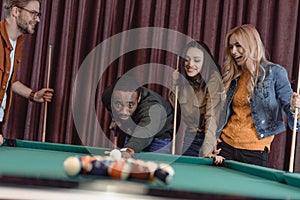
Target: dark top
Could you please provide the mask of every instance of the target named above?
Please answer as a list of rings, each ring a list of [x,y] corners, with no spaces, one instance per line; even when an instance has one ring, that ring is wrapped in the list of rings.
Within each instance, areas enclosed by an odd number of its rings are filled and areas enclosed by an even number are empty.
[[[141,87],[141,99],[135,111],[131,117],[135,125],[131,125],[126,124],[126,131],[124,127],[120,127],[125,133],[131,136],[130,141],[124,146],[132,149],[136,152],[144,151],[143,150],[150,145],[154,138],[163,139],[171,138],[173,130],[173,109],[170,104],[170,103],[163,99],[163,97],[156,93],[144,87]],[[113,86],[109,86],[109,87],[105,89],[102,95],[102,101],[104,105],[112,115],[111,102],[111,98],[112,94]],[[152,115],[152,118],[149,116]]]

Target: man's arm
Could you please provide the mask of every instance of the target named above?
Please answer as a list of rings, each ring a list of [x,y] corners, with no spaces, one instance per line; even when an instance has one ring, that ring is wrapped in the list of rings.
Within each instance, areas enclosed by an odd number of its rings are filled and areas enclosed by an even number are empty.
[[[49,102],[51,102],[54,90],[50,88],[44,88],[36,92],[19,81],[17,81],[12,84],[13,93],[14,92],[26,98],[28,98],[31,100],[42,103],[46,101]]]
[[[17,81],[13,83],[12,86],[13,92],[14,92],[26,98],[28,98],[30,94],[32,91],[33,90],[23,84],[19,81]]]

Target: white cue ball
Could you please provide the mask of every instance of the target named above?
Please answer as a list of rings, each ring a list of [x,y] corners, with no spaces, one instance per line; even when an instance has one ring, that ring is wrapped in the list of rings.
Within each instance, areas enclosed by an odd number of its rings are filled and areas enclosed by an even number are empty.
[[[117,149],[115,149],[110,152],[110,157],[114,160],[120,160],[122,157],[121,151]]]
[[[80,158],[79,158],[75,156],[71,156],[66,159],[65,160],[63,164],[64,168],[65,171],[67,175],[71,176],[75,176],[79,174],[81,170],[81,163]]]

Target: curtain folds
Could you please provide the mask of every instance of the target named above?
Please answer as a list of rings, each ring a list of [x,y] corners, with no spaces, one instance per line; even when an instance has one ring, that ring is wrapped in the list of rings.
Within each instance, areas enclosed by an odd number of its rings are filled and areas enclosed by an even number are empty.
[[[114,53],[121,53],[133,43],[151,43],[155,37],[145,35],[129,40],[125,37],[121,38],[119,42],[106,47],[104,52],[105,58],[100,58],[94,55],[91,62],[87,63],[87,70],[84,78],[84,85],[76,85],[78,74],[83,67],[87,57],[100,45],[111,38],[127,31],[139,28],[156,27],[177,31],[195,40],[202,40],[207,44],[222,70],[224,41],[226,32],[235,26],[247,23],[255,25],[260,33],[270,60],[285,67],[295,90],[298,70],[300,17],[299,16],[299,0],[151,0],[49,0],[42,2],[41,10],[42,17],[35,35],[26,35],[21,66],[18,72],[18,76],[21,81],[35,90],[44,87],[46,83],[49,45],[52,45],[50,85],[55,91],[53,100],[48,106],[46,136],[46,141],[51,142],[108,147],[113,146],[109,140],[112,135],[108,129],[110,121],[110,116],[101,103],[101,92],[118,77],[137,67],[151,63],[165,65],[175,69],[176,63],[176,53],[160,49],[143,48],[124,53],[113,60]],[[23,98],[14,95],[12,107],[8,122],[5,127],[5,137],[40,141],[42,136],[44,105],[30,102]],[[280,169],[287,169],[289,158],[291,131],[276,136],[271,148],[270,159],[270,167]],[[166,86],[154,83],[158,76],[164,84],[171,81],[171,77],[156,71],[150,67],[138,75],[148,80],[147,86],[159,93],[166,98],[169,90]],[[74,121],[74,108],[83,113],[79,128]],[[89,105],[77,108],[81,101],[89,102]],[[296,170],[300,171],[300,160],[296,159]],[[173,41],[164,40],[161,42],[169,45]],[[299,146],[295,154],[300,153]],[[76,98],[79,90],[81,96]],[[107,58],[110,62],[106,63]]]

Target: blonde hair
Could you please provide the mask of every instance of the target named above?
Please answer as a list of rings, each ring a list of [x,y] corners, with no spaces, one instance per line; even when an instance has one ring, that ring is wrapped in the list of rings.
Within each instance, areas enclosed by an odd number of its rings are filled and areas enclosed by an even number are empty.
[[[259,34],[257,30],[252,24],[246,24],[232,29],[226,34],[225,43],[225,56],[224,69],[223,82],[226,93],[230,86],[231,81],[241,75],[242,66],[238,66],[231,54],[229,41],[232,35],[235,35],[235,38],[245,51],[245,66],[242,68],[250,73],[250,78],[247,87],[246,85],[249,95],[249,97],[252,98],[255,86],[256,86],[259,74],[263,76],[263,80],[265,75],[265,71],[261,65],[263,63],[272,63],[266,59],[265,49]]]

